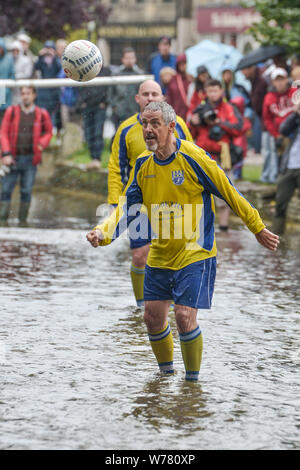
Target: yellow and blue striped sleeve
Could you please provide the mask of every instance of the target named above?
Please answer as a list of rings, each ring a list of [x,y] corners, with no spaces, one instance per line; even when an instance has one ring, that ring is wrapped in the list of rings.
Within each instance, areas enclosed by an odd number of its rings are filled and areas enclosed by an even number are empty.
[[[185,122],[180,116],[177,116],[177,120],[175,129],[176,129],[178,136],[179,139],[188,141],[193,142],[195,142],[194,141],[186,123]]]
[[[108,165],[108,203],[110,204],[117,205],[120,196],[129,179],[130,167],[128,157],[126,137],[133,124],[123,126],[122,124],[117,131],[113,141],[111,153]]]
[[[265,226],[258,212],[238,190],[232,183],[221,168],[217,164],[205,151],[194,146],[197,151],[195,151],[193,157],[183,153],[184,156],[194,171],[197,177],[199,182],[203,187],[206,190],[225,201],[230,207],[243,221],[251,232],[256,234],[265,228]]]
[[[131,172],[129,180],[125,189],[120,197],[118,205],[116,209],[104,223],[94,228],[99,229],[104,236],[104,239],[98,245],[107,245],[111,243],[123,233],[134,219],[140,215],[139,210],[143,203],[143,198],[142,191],[138,183],[138,174],[143,164],[149,157],[149,156],[139,158],[136,162],[135,166]]]

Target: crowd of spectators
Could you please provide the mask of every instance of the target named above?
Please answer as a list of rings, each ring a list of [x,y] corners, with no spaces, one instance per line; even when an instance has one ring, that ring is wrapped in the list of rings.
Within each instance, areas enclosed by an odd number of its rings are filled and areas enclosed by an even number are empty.
[[[138,66],[136,52],[131,48],[124,48],[119,66],[105,64],[99,76],[153,74],[157,82],[161,85],[166,101],[173,106],[177,115],[186,121],[196,143],[219,160],[224,169],[233,177],[241,178],[244,159],[250,149],[255,154],[260,154],[263,159],[261,181],[265,183],[276,183],[280,171],[282,160],[288,150],[290,141],[287,137],[287,129],[297,127],[299,119],[291,120],[291,126],[284,125],[291,114],[299,114],[292,97],[296,90],[292,83],[300,79],[300,59],[297,55],[287,62],[285,57],[279,56],[266,63],[254,65],[243,69],[242,73],[249,82],[249,90],[237,82],[234,68],[229,64],[223,66],[220,81],[212,76],[200,57],[196,77],[190,76],[187,72],[187,58],[185,54],[175,55],[171,53],[171,38],[165,36],[159,39],[157,51],[147,58],[145,70]],[[41,88],[37,90],[36,105],[47,110],[51,118],[54,132],[58,143],[73,112],[81,118],[84,139],[90,154],[92,168],[99,168],[104,144],[103,133],[109,107],[110,119],[115,129],[130,116],[139,110],[134,97],[138,91],[138,85],[119,85],[107,87],[69,88]],[[60,59],[67,42],[63,39],[46,41],[36,57],[30,50],[31,38],[22,32],[8,46],[4,39],[0,39],[0,79],[49,78],[65,78]],[[20,90],[7,88],[0,105],[0,121],[11,104],[17,105],[21,103]],[[297,165],[294,157],[293,166]]]

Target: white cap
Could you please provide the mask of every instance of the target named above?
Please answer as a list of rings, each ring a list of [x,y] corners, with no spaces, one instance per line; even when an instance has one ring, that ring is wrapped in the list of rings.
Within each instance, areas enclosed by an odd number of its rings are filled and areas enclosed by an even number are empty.
[[[21,33],[19,34],[18,34],[17,38],[19,41],[23,41],[28,43],[29,45],[31,41],[31,38],[27,35],[25,33]]]
[[[279,68],[279,67],[272,71],[271,75],[271,79],[273,80],[280,76],[281,77],[287,77],[288,75],[287,71],[283,68]]]
[[[14,41],[10,44],[9,49],[12,50],[16,49],[20,51],[22,51],[22,46],[20,42],[16,40]]]

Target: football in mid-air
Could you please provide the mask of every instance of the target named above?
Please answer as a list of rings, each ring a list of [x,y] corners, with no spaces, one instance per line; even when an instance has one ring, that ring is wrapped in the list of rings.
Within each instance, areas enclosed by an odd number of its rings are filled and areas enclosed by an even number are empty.
[[[67,45],[64,50],[61,59],[62,66],[67,77],[76,81],[82,81],[82,82],[91,80],[98,75],[102,67],[103,61],[101,52],[97,46],[89,41],[85,40],[76,40]]]

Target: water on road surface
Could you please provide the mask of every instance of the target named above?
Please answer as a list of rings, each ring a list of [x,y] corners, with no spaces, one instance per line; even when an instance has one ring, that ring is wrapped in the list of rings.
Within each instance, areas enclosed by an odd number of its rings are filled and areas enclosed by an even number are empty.
[[[0,295],[1,317],[0,342],[0,449],[7,449],[231,449],[299,449],[299,378],[300,351],[299,328],[299,238],[297,234],[286,237],[277,253],[267,252],[244,227],[238,226],[227,234],[217,234],[219,252],[216,284],[212,310],[197,313],[204,338],[204,351],[199,383],[185,383],[179,341],[173,313],[169,316],[174,336],[176,376],[160,378],[147,336],[142,312],[135,307],[129,275],[130,257],[127,239],[119,240],[109,247],[94,250],[85,240],[86,231],[94,225],[93,216],[96,202],[52,195],[47,194],[47,208],[38,210],[34,200],[30,228],[0,228]]]

